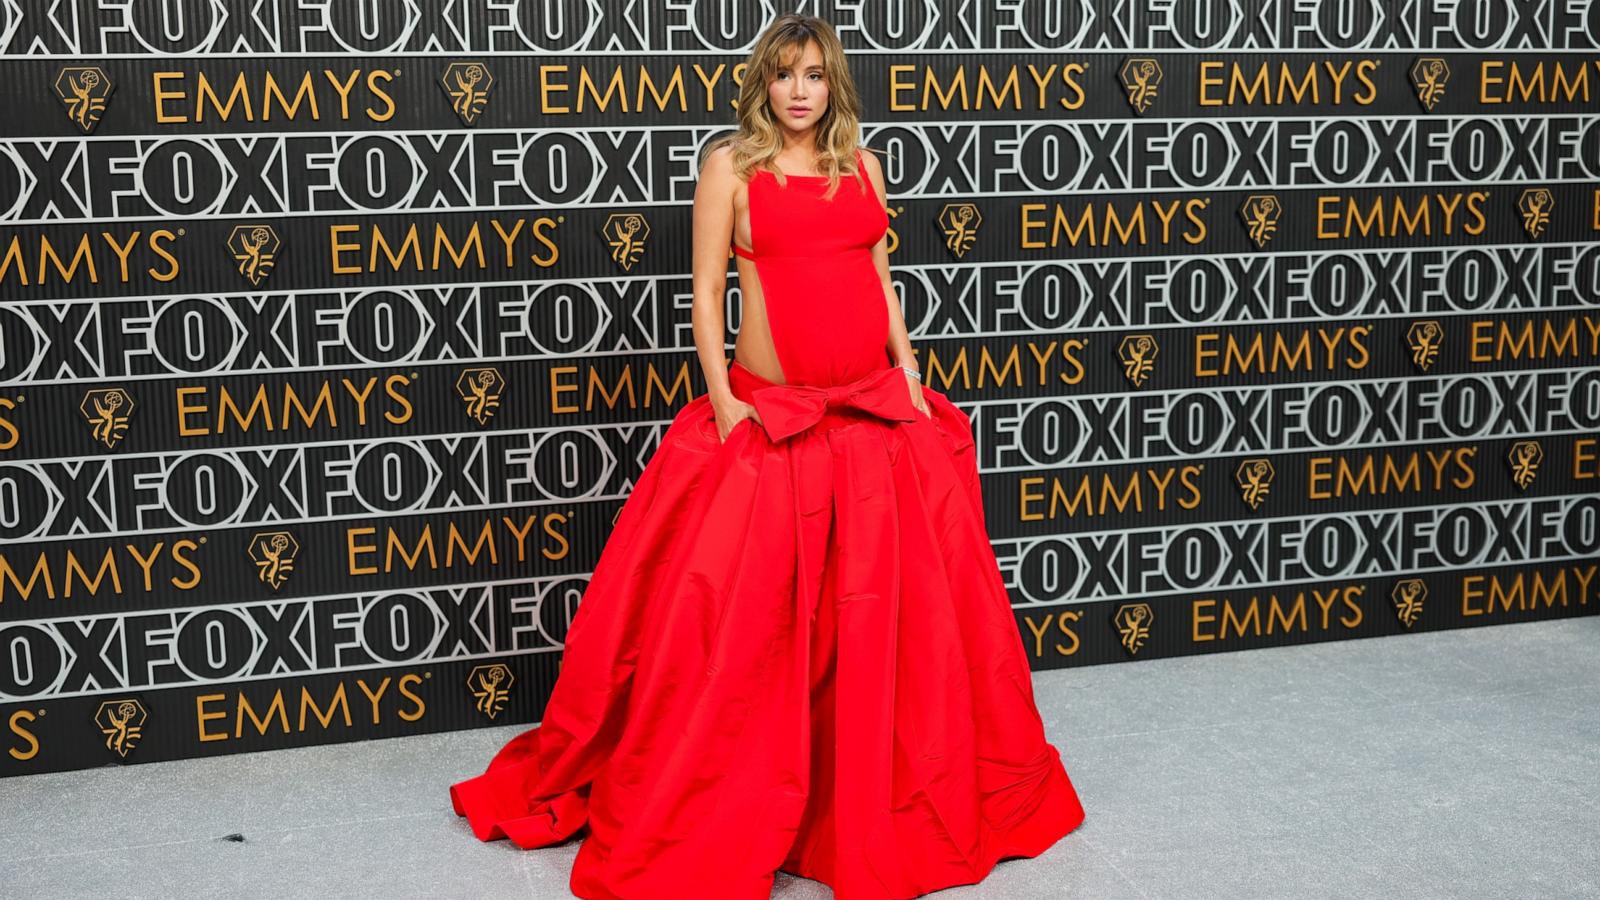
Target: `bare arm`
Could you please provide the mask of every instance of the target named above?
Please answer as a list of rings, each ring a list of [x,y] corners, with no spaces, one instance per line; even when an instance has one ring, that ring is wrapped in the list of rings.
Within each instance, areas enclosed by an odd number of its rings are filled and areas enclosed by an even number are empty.
[[[697,352],[710,397],[715,401],[731,398],[726,366],[725,330],[725,305],[728,259],[734,220],[733,201],[737,180],[724,147],[709,156],[696,186],[693,205],[692,232],[692,329]]]
[[[894,287],[889,269],[887,245],[888,238],[887,233],[874,247],[872,253],[874,262],[877,268],[887,304],[889,327],[887,346],[889,353],[898,365],[919,371],[918,363],[911,346],[903,316],[900,299]],[[875,154],[863,151],[862,156],[864,165],[879,198],[879,202],[887,208],[886,183],[884,179],[881,166]]]
[[[922,389],[920,378],[910,373],[921,371],[911,346],[903,316],[900,299],[894,287],[889,270],[886,234],[872,249],[873,260],[878,271],[887,306],[889,324],[887,346],[888,352],[898,365],[910,370],[905,374],[913,407],[925,415],[932,416]],[[880,163],[874,154],[865,151],[862,156],[864,166],[879,197],[879,201],[887,209],[887,190]]]
[[[752,406],[734,397],[729,384],[725,341],[725,306],[727,273],[734,220],[734,197],[740,181],[731,165],[729,150],[724,146],[709,155],[697,183],[693,206],[692,231],[692,329],[698,357],[705,379],[708,397],[716,416],[720,437],[724,439],[739,420],[746,417],[758,418]]]

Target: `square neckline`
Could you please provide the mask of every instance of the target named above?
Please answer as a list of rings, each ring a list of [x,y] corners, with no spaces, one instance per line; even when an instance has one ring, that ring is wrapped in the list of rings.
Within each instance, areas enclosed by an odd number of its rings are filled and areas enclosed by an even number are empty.
[[[730,246],[735,256],[745,258],[753,261],[757,258],[752,248],[748,249],[739,246],[736,242],[730,241]],[[871,185],[871,177],[865,171],[861,150],[858,148],[855,153],[857,168],[856,177],[864,179]],[[783,172],[784,177],[812,181],[826,181],[830,176],[814,175],[795,175]],[[762,168],[756,170],[757,174],[764,172],[774,177],[778,174],[769,169]]]
[[[787,178],[793,178],[809,180],[826,180],[831,176],[819,175],[800,175],[783,172],[774,173],[771,169],[757,169],[758,172],[766,172],[773,175],[782,174]],[[861,148],[855,150],[855,161],[857,165],[857,175],[861,177],[871,179],[865,174]]]

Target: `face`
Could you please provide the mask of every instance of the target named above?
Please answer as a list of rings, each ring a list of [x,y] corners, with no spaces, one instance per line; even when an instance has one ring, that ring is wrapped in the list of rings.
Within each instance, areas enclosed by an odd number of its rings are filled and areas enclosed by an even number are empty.
[[[798,52],[793,48],[788,49],[779,68],[768,85],[769,102],[776,121],[792,131],[802,132],[815,126],[827,110],[829,94],[820,48],[815,41],[808,41]]]

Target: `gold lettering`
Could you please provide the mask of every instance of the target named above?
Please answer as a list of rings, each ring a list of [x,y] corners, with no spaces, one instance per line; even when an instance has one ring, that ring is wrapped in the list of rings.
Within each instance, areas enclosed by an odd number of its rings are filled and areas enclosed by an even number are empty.
[[[227,732],[207,732],[205,722],[226,717],[227,713],[222,711],[212,712],[206,710],[206,704],[226,700],[226,694],[201,694],[195,697],[198,738],[201,743],[228,740]]]
[[[385,108],[383,112],[378,111],[369,105],[366,110],[369,119],[374,122],[387,122],[393,117],[397,110],[397,106],[393,98],[378,82],[391,82],[394,76],[391,72],[383,70],[373,70],[368,73],[367,82],[368,89],[378,100],[382,101]]]
[[[306,728],[308,709],[325,730],[329,727],[336,712],[341,711],[345,727],[352,727],[353,723],[348,703],[344,684],[340,682],[336,689],[325,713],[316,703],[307,687],[301,686],[301,699],[297,731],[304,732]]]
[[[126,283],[130,277],[128,258],[140,235],[140,231],[133,231],[125,244],[118,244],[114,234],[107,232],[102,232],[102,237],[111,247],[119,262],[121,282]]]
[[[1592,438],[1580,438],[1574,441],[1573,466],[1573,480],[1595,480],[1600,479],[1600,439]]]
[[[41,552],[37,558],[35,564],[26,584],[22,583],[12,565],[10,557],[5,554],[0,554],[0,604],[5,600],[6,584],[10,584],[14,592],[18,594],[23,602],[29,600],[37,582],[43,581],[45,596],[50,599],[56,599],[56,593],[52,575],[46,555]]]
[[[469,254],[475,254],[479,270],[486,268],[486,262],[479,224],[474,222],[459,251],[451,244],[450,239],[442,224],[436,224],[432,261],[432,268],[436,271],[440,270],[441,254],[448,255],[456,269],[463,269]]]
[[[518,563],[527,560],[527,538],[537,522],[537,515],[530,514],[524,518],[521,527],[509,517],[502,517],[502,521],[516,540],[517,552],[516,559]]]
[[[599,88],[590,75],[588,67],[579,67],[579,82],[577,93],[577,112],[583,113],[586,95],[594,99],[596,111],[607,112],[615,94],[619,108],[615,112],[628,113],[627,94],[621,69],[614,69],[603,95],[599,93]]]
[[[412,552],[407,552],[407,548],[398,534],[393,528],[387,529],[387,537],[384,567],[386,571],[394,571],[393,559],[397,553],[410,571],[414,571],[423,554],[428,555],[428,569],[438,569],[438,564],[430,524],[425,525]]]
[[[342,254],[349,252],[359,252],[361,248],[361,243],[349,243],[341,240],[342,235],[359,231],[360,226],[349,224],[339,224],[330,226],[330,248],[332,256],[332,269],[335,274],[341,275],[362,273],[363,269],[359,264],[347,264],[342,259]]]
[[[372,527],[347,528],[347,571],[352,575],[364,575],[375,574],[380,570],[374,565],[363,565],[357,563],[357,554],[375,554],[377,550],[377,544],[357,543],[357,536],[370,536],[376,534],[376,529]]]
[[[313,122],[321,120],[312,78],[310,71],[303,73],[298,90],[292,102],[286,98],[272,72],[268,71],[265,76],[265,97],[262,117],[263,121],[270,121],[272,112],[274,98],[287,119],[295,119],[302,102],[307,102]]]
[[[371,708],[373,725],[380,725],[380,701],[391,681],[390,676],[385,676],[379,685],[375,693],[369,688],[364,679],[357,678],[357,683],[359,688],[367,698]]]
[[[37,737],[27,726],[38,718],[31,710],[20,709],[13,712],[8,723],[11,734],[27,743],[26,750],[15,746],[7,748],[8,755],[19,761],[27,761],[36,757],[40,749],[40,743]]]
[[[96,574],[91,578],[81,564],[75,551],[69,549],[66,555],[64,583],[64,598],[72,598],[74,580],[81,582],[91,597],[97,594],[102,580],[109,575],[115,594],[119,595],[123,592],[113,550],[108,547],[105,551]]]
[[[545,114],[565,114],[571,112],[570,108],[564,105],[556,106],[551,95],[565,93],[570,89],[565,82],[557,83],[552,80],[552,76],[558,73],[564,73],[568,70],[566,65],[542,65],[538,67],[539,77],[540,111]]]
[[[565,535],[556,529],[557,525],[566,523],[569,519],[562,513],[551,513],[542,518],[544,533],[560,546],[556,549],[542,547],[541,552],[547,560],[554,561],[565,559],[570,549],[570,545]]]
[[[639,81],[635,103],[635,108],[642,111],[646,108],[646,92],[654,99],[656,110],[661,111],[668,109],[671,99],[675,96],[677,100],[675,109],[680,112],[686,112],[688,106],[683,79],[683,73],[681,67],[673,67],[672,73],[664,90],[658,91],[647,68],[640,64],[639,71]]]
[[[426,704],[421,697],[409,689],[422,683],[423,677],[414,673],[406,673],[399,678],[397,691],[413,702],[414,708],[409,712],[403,709],[397,710],[397,714],[403,721],[414,722],[422,718],[426,711]]]
[[[347,79],[341,81],[337,75],[331,70],[325,69],[323,73],[338,95],[340,106],[340,118],[347,121],[350,117],[350,94],[360,75],[361,69],[351,70]]]
[[[285,702],[281,690],[277,690],[273,694],[264,718],[257,716],[255,710],[242,690],[238,696],[236,723],[234,737],[239,738],[243,736],[244,721],[247,716],[255,726],[259,735],[265,735],[275,713],[281,724],[281,731],[286,734],[290,732]]]
[[[415,270],[422,271],[422,258],[420,241],[416,224],[412,223],[407,230],[398,252],[393,251],[390,246],[381,227],[374,226],[372,230],[372,245],[369,262],[369,270],[374,272],[379,271],[378,265],[380,248],[389,262],[391,271],[399,271],[409,254]]]
[[[220,391],[220,398],[216,431],[219,435],[225,432],[230,411],[235,422],[241,431],[248,432],[258,410],[262,413],[265,429],[270,433],[273,429],[272,417],[268,403],[265,385],[258,385],[249,409],[241,413],[230,392],[224,386]]]
[[[98,284],[99,282],[88,234],[82,234],[70,264],[64,264],[58,255],[53,245],[46,239],[41,242],[41,251],[36,281],[42,285],[47,277],[46,263],[51,264],[62,281],[71,284],[80,263],[84,264],[91,284]]]
[[[194,123],[204,122],[206,103],[208,99],[213,109],[222,121],[226,122],[232,113],[235,102],[241,103],[246,121],[255,121],[246,76],[241,72],[235,79],[232,90],[225,103],[218,97],[204,72],[197,73],[196,100]]]
[[[165,82],[177,80],[181,83],[187,73],[170,71],[158,71],[152,73],[153,93],[156,109],[156,123],[161,124],[180,124],[188,122],[187,114],[170,112],[167,107],[168,101],[183,101],[187,99],[187,92],[181,89],[170,89],[166,87]]]
[[[715,86],[722,76],[726,68],[726,64],[718,64],[709,77],[708,77],[700,63],[694,63],[693,69],[703,89],[702,93],[705,98],[704,111],[709,112],[714,111],[714,102]]]
[[[471,548],[467,547],[465,539],[454,522],[450,522],[447,533],[446,567],[454,566],[456,549],[460,548],[464,562],[468,565],[476,565],[481,552],[487,547],[490,564],[498,564],[498,552],[493,537],[492,520],[484,520],[476,541]]]
[[[1044,638],[1054,622],[1057,630],[1069,640],[1067,645],[1058,642],[1051,644],[1057,655],[1066,657],[1075,655],[1080,645],[1080,640],[1070,625],[1081,618],[1081,612],[1076,610],[1066,610],[1058,614],[1046,613],[1042,621],[1036,624],[1033,616],[1026,613],[1023,617],[1024,624],[1033,636],[1033,653],[1036,658],[1042,658],[1044,654]]]

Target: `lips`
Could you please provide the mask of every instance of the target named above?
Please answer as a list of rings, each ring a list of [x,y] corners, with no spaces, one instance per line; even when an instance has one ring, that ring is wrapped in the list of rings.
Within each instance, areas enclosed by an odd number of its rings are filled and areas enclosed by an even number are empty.
[[[790,106],[789,111],[794,115],[805,115],[811,111],[811,107],[799,106]]]

